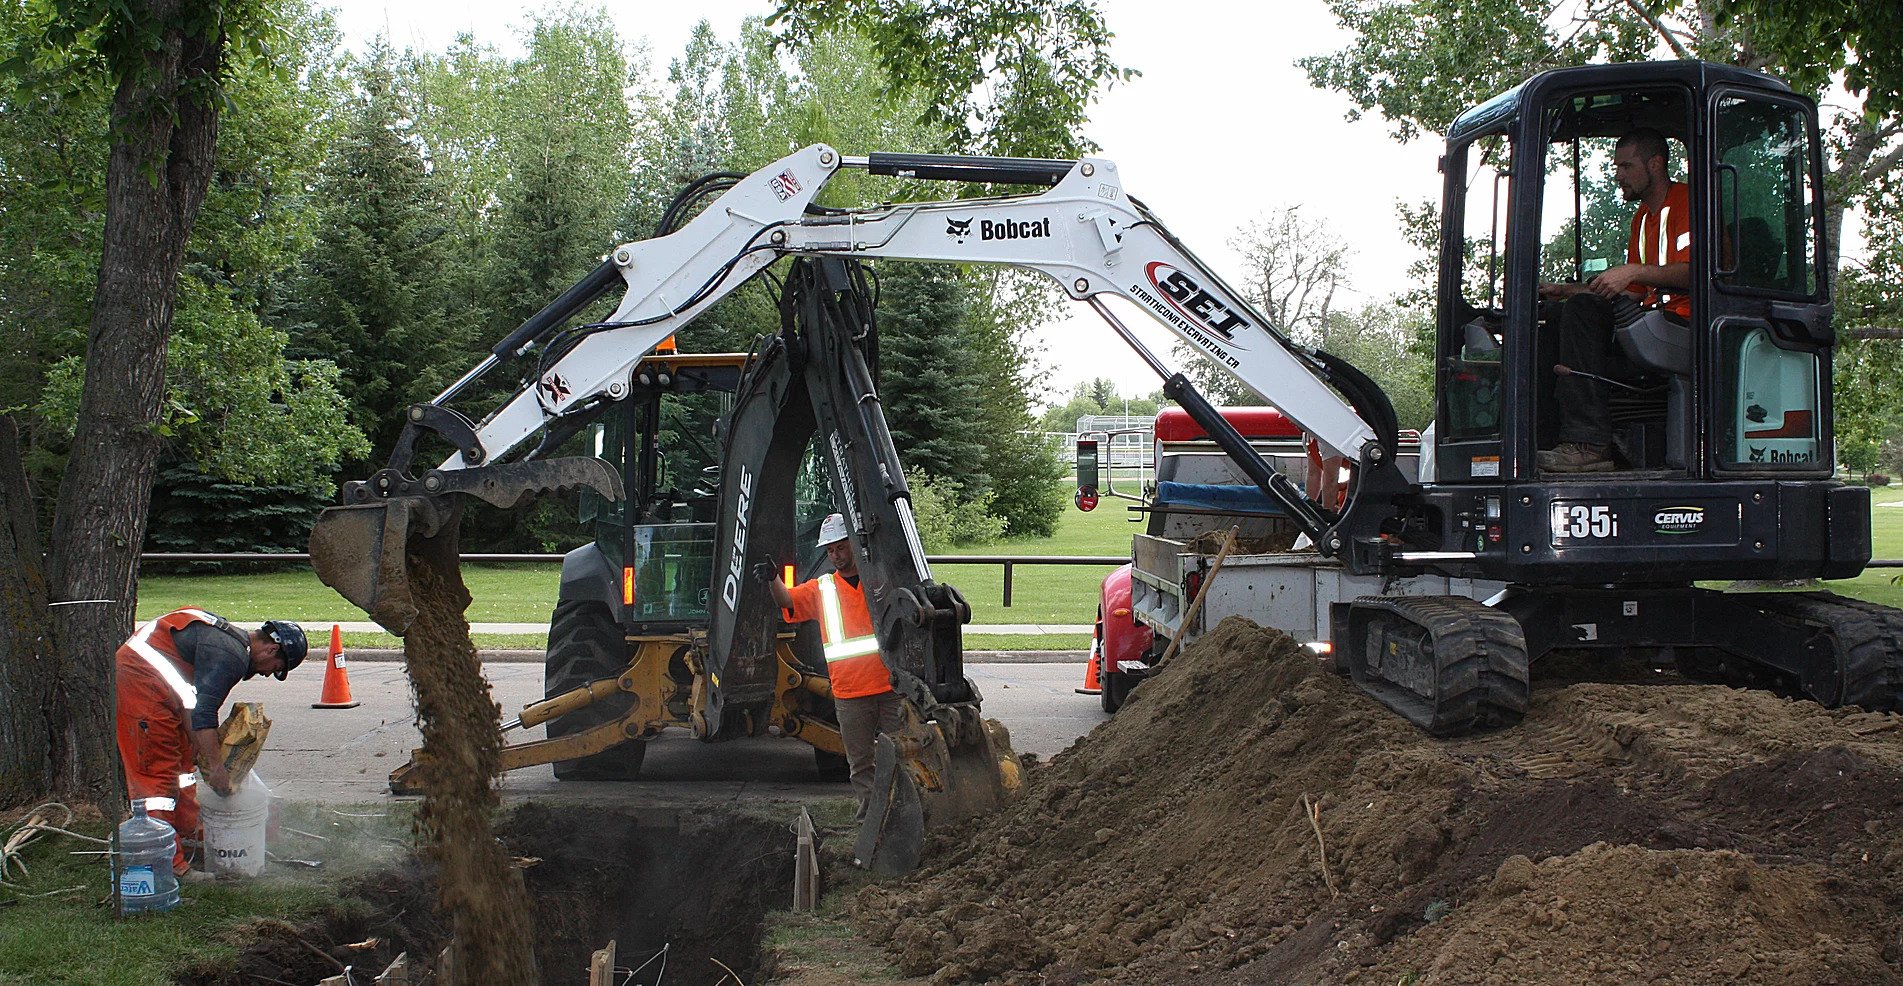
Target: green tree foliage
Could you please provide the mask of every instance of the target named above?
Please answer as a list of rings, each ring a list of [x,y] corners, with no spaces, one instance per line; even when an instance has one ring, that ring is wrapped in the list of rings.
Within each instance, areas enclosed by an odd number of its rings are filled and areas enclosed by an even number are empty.
[[[1887,178],[1873,194],[1879,205],[1873,211],[1872,225],[1881,227],[1865,264],[1845,266],[1838,285],[1839,344],[1834,357],[1835,426],[1840,460],[1861,471],[1879,467],[1892,475],[1903,473],[1903,343],[1885,338],[1856,338],[1856,330],[1865,327],[1895,327],[1903,324],[1903,228],[1903,179]]]
[[[1856,2],[1852,0],[1807,0],[1801,4],[1774,0],[1724,0],[1717,4],[1718,23],[1733,30],[1744,28],[1760,48],[1777,54],[1785,73],[1792,84],[1815,90],[1825,88],[1839,71],[1851,92],[1864,95],[1867,111],[1875,117],[1890,117],[1903,110],[1903,15],[1894,4]]]
[[[1367,373],[1389,397],[1401,428],[1423,429],[1434,420],[1434,387],[1432,351],[1433,326],[1431,312],[1402,302],[1367,305],[1355,312],[1335,312],[1317,334],[1317,347],[1342,358]]]
[[[427,173],[408,125],[413,116],[397,83],[394,54],[379,42],[352,72],[359,90],[347,98],[339,131],[317,176],[315,197],[320,218],[315,242],[302,256],[281,310],[301,354],[335,361],[342,370],[352,423],[370,437],[365,456],[388,453],[403,425],[402,408],[432,395],[431,387],[469,361],[469,326],[459,324],[446,273],[454,267],[449,232],[450,201],[442,182]],[[358,472],[371,461],[356,462]]]
[[[497,192],[496,215],[486,230],[495,244],[489,279],[495,305],[491,329],[503,335],[585,274],[616,243],[614,219],[624,211],[632,165],[631,109],[624,95],[633,80],[626,55],[604,10],[561,18],[536,17],[528,31],[526,57],[513,63],[503,88],[499,140],[508,178]]]
[[[174,462],[162,468],[156,486],[147,541],[148,550],[158,552],[267,552],[292,550],[306,543],[317,513],[332,500],[332,485],[321,475],[294,476],[282,483],[235,483],[193,465]],[[228,571],[247,573],[260,570],[255,563],[148,563],[142,571]]]
[[[285,270],[308,240],[314,220],[309,199],[298,191],[321,144],[334,33],[323,19],[304,16],[289,22],[275,67],[238,64],[223,89],[241,111],[223,121],[216,151],[216,164],[182,267],[166,361],[165,394],[155,428],[175,455],[231,480],[273,482],[323,468],[367,447],[362,434],[344,419],[333,361],[286,359],[287,336],[266,320]],[[85,373],[83,323],[98,261],[85,258],[103,231],[106,142],[85,117],[104,111],[104,88],[79,77],[70,88],[25,96],[47,107],[44,117],[8,113],[7,182],[28,197],[53,191],[68,202],[45,201],[44,222],[6,223],[0,237],[18,245],[25,264],[0,272],[6,308],[18,306],[19,330],[6,333],[34,355],[30,366],[9,367],[6,392],[39,412],[29,427],[27,461],[44,483],[57,476],[77,422]],[[48,235],[65,214],[78,221],[60,235]]]
[[[970,327],[968,288],[951,267],[912,263],[891,263],[878,266],[880,400],[892,438],[908,467],[916,467],[962,491],[973,492],[988,490],[991,478],[983,469],[985,447],[981,409],[983,381],[967,358]]]
[[[1054,534],[1069,499],[1065,479],[1071,469],[1068,463],[1069,449],[1056,444],[1041,434],[1025,430],[1015,430],[997,437],[987,449],[986,466],[992,477],[992,510],[1003,523],[1007,534],[1017,537],[1048,537]]]
[[[943,478],[935,478],[920,470],[908,467],[906,478],[919,535],[927,552],[941,552],[955,546],[986,543],[1001,537],[1005,531],[1004,520],[994,514],[989,491],[973,495]]]
[[[925,121],[963,151],[1008,156],[1067,157],[1092,147],[1080,134],[1089,107],[1099,89],[1135,76],[1108,57],[1112,33],[1093,0],[1008,0],[979,4],[945,0],[783,0],[767,23],[782,27],[782,40],[796,49],[829,32],[846,29],[866,37],[882,74],[898,92],[923,98]]]

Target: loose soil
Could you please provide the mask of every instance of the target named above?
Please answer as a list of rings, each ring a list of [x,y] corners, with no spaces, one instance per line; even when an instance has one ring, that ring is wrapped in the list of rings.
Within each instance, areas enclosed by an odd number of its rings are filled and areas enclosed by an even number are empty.
[[[937,837],[918,878],[862,889],[852,907],[861,932],[886,946],[905,973],[941,983],[1454,983],[1903,984],[1903,733],[1897,718],[1710,685],[1566,682],[1539,689],[1521,727],[1447,742],[1418,733],[1280,634],[1231,617],[1137,691],[1117,716],[1029,775],[1026,796],[998,814]]]
[[[411,575],[419,612],[404,640],[406,668],[411,678],[423,746],[416,757],[425,797],[416,819],[426,855],[437,867],[438,909],[447,918],[456,943],[450,983],[472,986],[535,986],[537,981],[532,950],[532,919],[522,881],[491,829],[490,816],[500,802],[493,781],[500,769],[499,707],[492,697],[463,616],[470,598],[452,562],[446,575],[427,565],[415,565]]]

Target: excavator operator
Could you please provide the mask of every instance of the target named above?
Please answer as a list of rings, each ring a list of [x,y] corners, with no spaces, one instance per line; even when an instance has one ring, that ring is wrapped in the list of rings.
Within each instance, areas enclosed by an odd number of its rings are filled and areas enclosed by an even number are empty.
[[[115,653],[117,741],[131,799],[143,800],[149,814],[170,823],[180,836],[174,871],[183,877],[189,869],[184,840],[195,837],[198,827],[195,770],[202,770],[206,783],[226,796],[233,788],[220,752],[218,710],[237,682],[264,673],[282,681],[304,658],[308,649],[306,635],[294,621],[266,621],[260,629],[246,633],[222,618],[199,609],[177,610],[142,625]]]
[[[896,732],[903,726],[904,702],[891,686],[890,674],[878,648],[878,642],[863,593],[845,519],[837,512],[823,519],[818,539],[835,571],[789,588],[777,578],[774,564],[760,561],[753,573],[767,583],[789,622],[819,621],[838,724],[849,767],[851,783],[859,802],[857,820],[863,821],[870,798],[874,774],[874,741],[880,732]]]
[[[1553,389],[1560,412],[1559,445],[1536,455],[1543,471],[1570,473],[1610,471],[1615,468],[1606,377],[1617,357],[1613,340],[1615,302],[1626,298],[1657,309],[1641,317],[1666,319],[1679,326],[1687,325],[1690,312],[1691,219],[1687,186],[1669,179],[1669,145],[1659,130],[1637,127],[1620,138],[1614,149],[1615,180],[1625,201],[1639,203],[1631,223],[1626,263],[1604,271],[1584,284],[1542,284],[1541,298],[1565,301],[1559,318],[1559,363],[1573,371],[1559,376]]]

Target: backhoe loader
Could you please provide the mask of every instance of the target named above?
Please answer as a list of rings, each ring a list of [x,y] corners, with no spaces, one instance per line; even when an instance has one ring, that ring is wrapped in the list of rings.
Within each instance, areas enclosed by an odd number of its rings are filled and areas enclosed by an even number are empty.
[[[1815,106],[1768,76],[1700,62],[1556,69],[1461,115],[1448,135],[1434,362],[1438,379],[1435,427],[1413,476],[1401,470],[1396,415],[1381,389],[1347,361],[1289,340],[1129,194],[1115,162],[875,153],[848,157],[825,145],[805,146],[751,174],[711,176],[698,187],[720,196],[691,220],[621,247],[436,400],[415,407],[390,467],[348,489],[313,532],[312,557],[323,578],[398,634],[413,615],[404,576],[411,564],[454,568],[455,493],[508,505],[538,490],[581,484],[615,497],[620,478],[596,459],[543,458],[605,406],[630,398],[647,356],[715,302],[782,257],[803,258],[786,326],[756,357],[766,401],[740,405],[729,423],[706,657],[708,735],[764,702],[777,621],[744,576],[756,557],[791,561],[790,521],[761,522],[760,503],[784,501],[794,439],[816,429],[834,499],[849,521],[884,657],[913,710],[908,731],[879,741],[880,778],[858,855],[894,870],[915,864],[926,828],[1006,796],[1016,768],[963,672],[959,629],[970,613],[955,591],[931,579],[862,349],[868,314],[852,260],[910,260],[1011,265],[1040,272],[1094,311],[1164,379],[1164,391],[1232,461],[1262,502],[1346,572],[1398,580],[1426,574],[1507,584],[1485,601],[1461,595],[1368,596],[1336,604],[1331,625],[1335,658],[1368,694],[1440,736],[1514,724],[1526,712],[1531,661],[1562,648],[1639,650],[1700,677],[1785,688],[1827,703],[1892,708],[1903,685],[1903,617],[1896,611],[1822,594],[1730,593],[1696,585],[1703,580],[1843,578],[1858,573],[1870,557],[1869,492],[1831,478],[1830,300]],[[1667,331],[1642,318],[1621,326],[1638,397],[1616,412],[1623,468],[1581,475],[1540,469],[1555,362],[1539,281],[1590,276],[1608,258],[1586,233],[1578,177],[1612,138],[1643,125],[1679,146],[1692,215],[1690,317]],[[1353,471],[1345,500],[1316,504],[1124,325],[1108,299],[1123,300],[1260,395]],[[1041,188],[1031,193],[841,209],[815,207],[814,197],[842,168],[905,178]],[[444,406],[474,377],[508,361],[529,370],[516,395],[477,424]],[[458,450],[420,478],[409,473],[416,439],[428,432]],[[625,293],[606,320],[563,328],[583,306],[618,286]],[[1216,166],[1243,176],[1248,162],[1214,158]],[[504,461],[537,434],[535,450]]]

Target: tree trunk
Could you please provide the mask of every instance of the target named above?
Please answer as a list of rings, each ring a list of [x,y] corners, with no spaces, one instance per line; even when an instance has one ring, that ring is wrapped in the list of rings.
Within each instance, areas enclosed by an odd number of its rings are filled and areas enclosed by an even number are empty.
[[[0,807],[31,803],[51,790],[53,778],[52,738],[56,712],[52,703],[57,672],[49,643],[47,596],[37,517],[20,458],[14,417],[0,415],[0,752]]]
[[[225,37],[188,36],[180,27],[179,0],[154,0],[125,15],[163,25],[162,42],[147,55],[143,72],[129,72],[120,80],[111,111],[112,152],[107,175],[107,214],[75,440],[56,503],[50,580],[53,631],[61,668],[54,699],[67,712],[53,741],[54,790],[64,796],[115,805],[123,800],[123,781],[114,744],[113,654],[131,631],[135,607],[137,555],[144,538],[160,442],[157,430],[177,278],[187,241],[210,181],[218,122],[215,85]]]

